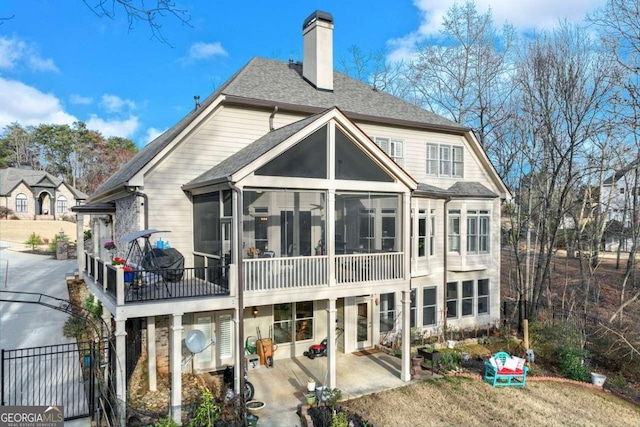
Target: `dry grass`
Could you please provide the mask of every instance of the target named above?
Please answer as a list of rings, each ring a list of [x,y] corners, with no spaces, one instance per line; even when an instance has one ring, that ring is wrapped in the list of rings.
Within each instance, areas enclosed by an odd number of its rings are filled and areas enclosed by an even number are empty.
[[[429,380],[413,385],[352,400],[344,405],[359,411],[370,422],[378,426],[480,426],[484,427],[527,426],[629,426],[638,427],[640,423],[640,409],[608,393],[573,384],[550,382],[528,382],[525,389],[504,387],[494,388],[481,381],[458,377],[448,377],[438,380]]]
[[[76,241],[76,224],[66,221],[42,220],[37,221],[31,220],[0,220],[0,240],[9,242],[20,243],[24,243],[28,238],[34,232],[44,239],[52,240],[55,235],[59,233],[61,229],[70,237],[72,241]]]

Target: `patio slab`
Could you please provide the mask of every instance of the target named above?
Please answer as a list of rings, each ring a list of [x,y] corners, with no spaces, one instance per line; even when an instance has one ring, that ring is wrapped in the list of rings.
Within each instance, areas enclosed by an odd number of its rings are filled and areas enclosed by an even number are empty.
[[[300,357],[284,360],[276,360],[271,368],[262,367],[249,371],[248,378],[255,388],[255,400],[263,401],[267,405],[262,409],[254,413],[259,416],[258,425],[262,427],[291,427],[302,425],[296,412],[301,404],[306,404],[304,394],[307,390],[307,380],[312,377],[318,384],[326,384],[327,357],[320,357],[312,360],[306,357]],[[359,356],[352,354],[337,353],[337,388],[341,389],[343,399],[349,399],[372,393],[404,386],[410,383],[400,380],[401,359],[380,352],[373,354]]]

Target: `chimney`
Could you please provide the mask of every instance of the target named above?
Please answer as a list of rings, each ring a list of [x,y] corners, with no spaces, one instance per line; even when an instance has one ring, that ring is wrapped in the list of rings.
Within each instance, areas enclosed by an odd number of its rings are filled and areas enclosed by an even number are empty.
[[[333,26],[333,16],[329,13],[317,10],[310,15],[304,22],[303,27],[303,77],[319,90],[333,91],[333,43],[332,38]]]

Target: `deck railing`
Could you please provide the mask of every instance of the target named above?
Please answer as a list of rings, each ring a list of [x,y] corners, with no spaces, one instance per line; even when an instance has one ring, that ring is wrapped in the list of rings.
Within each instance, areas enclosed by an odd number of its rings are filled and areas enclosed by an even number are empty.
[[[325,285],[327,284],[327,256],[316,256],[312,257],[263,258],[253,258],[244,260],[244,282],[246,291],[254,291],[299,288],[304,288]]]
[[[387,252],[384,253],[374,253],[341,255],[337,255],[335,259],[336,267],[336,283],[373,282],[402,279],[404,270],[403,266],[404,258],[403,253]]]
[[[226,296],[230,294],[229,283],[229,267],[214,266],[173,269],[134,269],[127,271],[91,255],[87,255],[87,274],[94,279],[96,285],[103,288],[106,294],[112,296],[118,305],[160,300],[209,296]]]
[[[308,288],[359,283],[378,283],[386,281],[401,280],[404,276],[404,253],[398,252],[336,255],[334,259],[334,278],[330,281],[327,255],[322,256],[270,258],[252,258],[243,260],[244,270],[244,291],[251,292]],[[222,265],[214,258],[197,261],[200,266],[173,270],[164,269],[152,270],[136,269],[130,272],[126,272],[92,255],[86,255],[86,273],[108,294],[113,296],[119,304],[180,298],[207,296],[230,295],[230,265]]]

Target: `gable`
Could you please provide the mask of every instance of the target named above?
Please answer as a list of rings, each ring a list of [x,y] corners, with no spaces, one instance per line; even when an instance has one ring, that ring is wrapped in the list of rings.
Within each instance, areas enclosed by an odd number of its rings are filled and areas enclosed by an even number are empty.
[[[322,113],[304,119],[268,133],[184,186],[183,190],[189,190],[226,181],[248,185],[266,186],[266,177],[289,178],[307,178],[367,181],[394,183],[414,188],[418,184],[394,162],[336,107]],[[276,185],[283,186],[283,182],[279,181]]]

